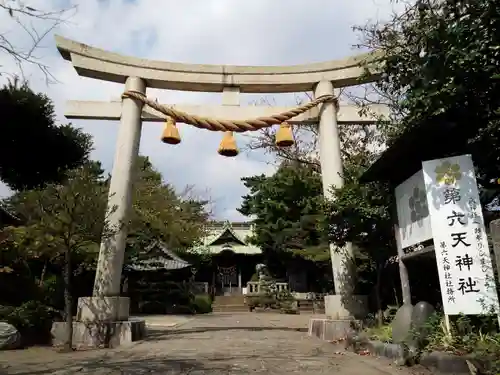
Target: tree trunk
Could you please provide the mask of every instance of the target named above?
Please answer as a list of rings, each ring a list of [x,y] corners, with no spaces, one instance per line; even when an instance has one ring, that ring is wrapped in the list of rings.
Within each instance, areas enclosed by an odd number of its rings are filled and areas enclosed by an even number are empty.
[[[72,270],[71,265],[71,253],[69,248],[65,249],[64,268],[64,296],[65,308],[66,330],[66,336],[63,349],[65,352],[69,352],[73,350],[73,321],[72,306],[71,283],[71,274]]]
[[[376,297],[377,311],[377,315],[378,325],[381,326],[383,325],[383,314],[382,310],[381,291],[381,279],[383,268],[381,264],[377,265],[377,274],[375,290]]]
[[[391,270],[391,283],[394,297],[395,303],[396,306],[400,306],[399,301],[397,290],[394,280],[394,279],[392,272],[392,268]]]
[[[40,277],[39,283],[39,287],[42,287],[44,283],[44,279],[46,274],[47,269],[48,261],[49,260],[45,259],[44,264]]]

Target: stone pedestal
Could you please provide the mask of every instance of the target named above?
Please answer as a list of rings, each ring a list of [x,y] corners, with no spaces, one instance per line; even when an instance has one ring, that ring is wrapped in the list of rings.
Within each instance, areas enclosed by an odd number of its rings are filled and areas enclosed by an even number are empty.
[[[124,345],[128,345],[135,341],[142,339],[146,334],[146,325],[144,319],[134,318],[129,318],[129,297],[83,297],[79,298],[77,308],[77,314],[73,323],[73,343],[76,348],[86,348],[115,347]],[[66,326],[66,322],[54,322],[51,332],[53,339],[53,345],[58,346],[63,344],[65,339]]]
[[[357,295],[352,295],[344,297],[340,295],[328,295],[324,297],[325,307],[325,313],[328,319],[339,320],[344,320],[361,319],[365,318],[368,312],[368,305],[367,307],[368,300],[367,296]]]
[[[82,297],[78,299],[77,311],[77,315],[76,317],[77,321],[85,321],[83,322],[92,321],[127,321],[129,317],[129,313],[130,301],[128,297],[122,297],[119,296],[115,297]]]
[[[309,322],[308,331],[308,335],[320,338],[322,340],[331,342],[336,341],[343,340],[352,335],[354,331],[349,320],[334,320],[328,319],[312,318]]]
[[[145,337],[146,333],[146,324],[144,319],[132,318],[126,321],[112,322],[96,322],[86,321],[88,322],[77,321],[73,322],[73,344],[76,349],[84,348],[114,348],[120,346],[126,346]],[[55,346],[63,345],[66,335],[66,322],[54,322],[51,330],[52,338],[52,344]]]

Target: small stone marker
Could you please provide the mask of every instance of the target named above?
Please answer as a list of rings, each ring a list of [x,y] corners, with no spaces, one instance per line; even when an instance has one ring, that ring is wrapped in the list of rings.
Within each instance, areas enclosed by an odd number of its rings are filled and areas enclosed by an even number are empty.
[[[410,338],[409,344],[412,346],[418,347],[422,340],[427,336],[428,332],[426,325],[426,323],[430,317],[431,317],[435,310],[433,306],[427,302],[421,301],[414,306],[412,316],[412,330],[414,333],[413,337]]]
[[[413,305],[407,304],[400,307],[396,313],[395,317],[391,324],[392,328],[392,333],[393,343],[400,343],[404,342],[408,339],[411,327],[413,310]]]

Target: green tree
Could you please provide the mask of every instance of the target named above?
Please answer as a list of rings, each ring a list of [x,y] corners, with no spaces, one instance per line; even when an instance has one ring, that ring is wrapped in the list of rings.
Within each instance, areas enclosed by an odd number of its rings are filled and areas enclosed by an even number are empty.
[[[0,179],[8,185],[12,190],[20,190],[40,188],[46,183],[59,182],[63,181],[67,171],[78,167],[87,161],[92,147],[92,141],[91,136],[70,125],[57,126],[56,122],[53,103],[45,94],[32,92],[27,83],[15,79],[0,89],[0,113],[2,113],[2,137],[0,137]]]
[[[494,0],[479,0],[475,1],[461,0],[421,0],[410,4],[402,14],[394,16],[390,22],[373,24],[360,28],[365,38],[363,45],[380,51],[382,56],[381,79],[374,88],[380,99],[388,102],[396,115],[392,124],[381,124],[380,128],[390,145],[403,131],[433,120],[455,123],[467,139],[466,146],[456,151],[471,154],[477,168],[477,178],[482,191],[482,199],[485,204],[495,201],[500,190],[496,183],[500,166],[500,139],[499,122],[500,92],[500,4]],[[455,142],[454,134],[450,134],[450,142]],[[372,100],[363,100],[366,104]]]
[[[49,259],[53,262],[61,263],[64,277],[64,293],[66,328],[67,335],[65,340],[64,349],[68,351],[72,350],[73,321],[71,283],[73,272],[73,259],[75,255],[86,255],[93,260],[99,249],[99,244],[102,236],[110,235],[106,225],[105,214],[107,191],[105,184],[97,177],[94,163],[70,172],[65,185],[55,184],[48,184],[43,189],[26,191],[17,194],[8,200],[11,207],[15,207],[17,213],[21,215],[25,221],[25,226],[7,228],[4,232],[9,238],[23,253],[23,257],[44,257]]]
[[[244,215],[254,217],[255,231],[251,241],[267,252],[276,252],[293,251],[310,259],[323,260],[329,259],[328,246],[325,244],[321,229],[318,224],[322,214],[322,186],[320,176],[309,167],[295,163],[283,163],[278,169],[274,175],[268,177],[264,175],[242,178],[243,182],[249,190],[249,194],[243,197],[242,206],[238,211]]]
[[[161,240],[170,249],[182,252],[190,248],[205,235],[205,229],[209,215],[206,209],[207,201],[180,195],[170,184],[162,182],[162,176],[153,166],[147,157],[140,156],[137,165],[137,174],[133,207],[130,223],[128,246],[128,256],[134,256],[149,245],[153,240]]]

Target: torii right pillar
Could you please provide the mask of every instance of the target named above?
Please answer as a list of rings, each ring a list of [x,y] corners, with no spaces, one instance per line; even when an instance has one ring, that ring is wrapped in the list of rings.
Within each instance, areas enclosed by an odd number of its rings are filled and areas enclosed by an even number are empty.
[[[355,295],[356,282],[352,244],[348,243],[344,248],[339,248],[330,243],[330,254],[333,272],[335,294],[325,296],[325,313],[328,318],[334,320],[348,320],[365,317],[367,312],[367,296]],[[343,171],[341,153],[341,146],[337,121],[337,102],[326,102],[320,105],[319,126],[319,147],[323,192],[326,199],[333,199],[331,187],[343,187]],[[331,81],[321,81],[315,87],[314,92],[315,98],[325,95],[335,95],[335,90]]]

